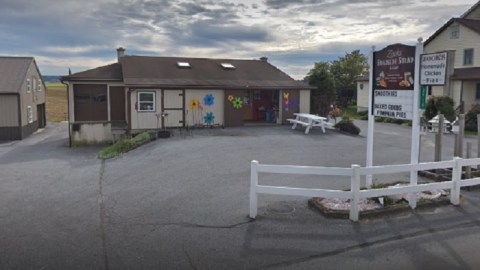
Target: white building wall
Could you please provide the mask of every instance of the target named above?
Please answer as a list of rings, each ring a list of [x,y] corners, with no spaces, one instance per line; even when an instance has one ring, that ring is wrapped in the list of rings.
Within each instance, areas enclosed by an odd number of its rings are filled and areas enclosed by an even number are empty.
[[[71,132],[72,145],[92,144],[101,143],[111,142],[113,138],[111,130],[111,123],[82,123],[80,124],[75,124],[70,126]],[[75,130],[73,126],[78,125],[78,130]]]
[[[359,112],[368,110],[369,90],[370,89],[368,81],[357,81],[357,111]]]
[[[462,68],[469,67],[480,66],[480,35],[476,32],[454,22],[446,29],[442,32],[434,39],[424,47],[424,53],[431,53],[443,51],[454,50],[455,52],[454,68]],[[463,65],[464,55],[464,50],[469,48],[474,48],[474,54],[473,65],[465,66]],[[459,25],[460,33],[458,39],[451,39],[451,28]]]
[[[310,90],[300,90],[300,94],[299,109],[300,113],[310,113],[310,103],[311,105],[310,98]]]
[[[138,89],[130,92],[131,106],[131,119],[132,123],[131,128],[134,129],[154,129],[161,128],[161,115],[158,119],[156,114],[161,114],[162,110],[161,105],[161,96],[162,92],[158,89]],[[137,98],[138,92],[155,92],[156,111],[152,112],[140,112],[136,110]]]

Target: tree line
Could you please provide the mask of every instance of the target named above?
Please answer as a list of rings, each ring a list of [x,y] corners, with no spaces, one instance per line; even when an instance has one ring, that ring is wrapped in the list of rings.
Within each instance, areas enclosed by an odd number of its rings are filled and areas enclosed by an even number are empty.
[[[317,62],[304,79],[309,85],[316,87],[316,89],[311,91],[311,112],[322,115],[327,115],[332,105],[344,107],[348,105],[352,100],[355,94],[356,88],[356,82],[360,76],[368,74],[368,57],[357,50],[355,50],[336,60],[332,61],[325,61]]]

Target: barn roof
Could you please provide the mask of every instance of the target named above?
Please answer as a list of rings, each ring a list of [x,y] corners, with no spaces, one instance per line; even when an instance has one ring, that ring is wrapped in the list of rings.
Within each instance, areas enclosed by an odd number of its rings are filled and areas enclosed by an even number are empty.
[[[0,56],[0,93],[16,93],[20,91],[26,77],[29,68],[34,59],[33,57],[6,57]]]

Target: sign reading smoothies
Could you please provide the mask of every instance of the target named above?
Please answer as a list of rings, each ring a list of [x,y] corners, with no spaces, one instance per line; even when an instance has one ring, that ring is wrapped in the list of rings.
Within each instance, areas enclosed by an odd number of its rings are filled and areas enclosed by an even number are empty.
[[[373,115],[398,119],[405,119],[412,120],[413,116],[413,94],[414,84],[415,54],[416,46],[409,46],[401,44],[394,44],[374,53],[373,73],[374,77],[373,92],[373,107],[372,109]]]

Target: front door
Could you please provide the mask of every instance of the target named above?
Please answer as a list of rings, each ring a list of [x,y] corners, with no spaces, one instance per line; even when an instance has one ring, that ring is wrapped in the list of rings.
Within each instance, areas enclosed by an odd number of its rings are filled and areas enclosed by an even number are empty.
[[[184,106],[185,102],[184,97],[184,90],[162,90],[162,111],[164,115],[162,123],[162,127],[184,127]]]
[[[244,122],[245,109],[244,102],[244,90],[225,90],[224,111],[225,126],[228,127],[239,126],[243,126]]]
[[[37,107],[37,118],[38,128],[44,128],[46,125],[46,116],[45,103],[41,104],[38,104]]]
[[[125,109],[126,106],[125,101],[125,88],[123,87],[110,87],[110,103],[111,117],[111,121],[126,122],[126,118]]]

